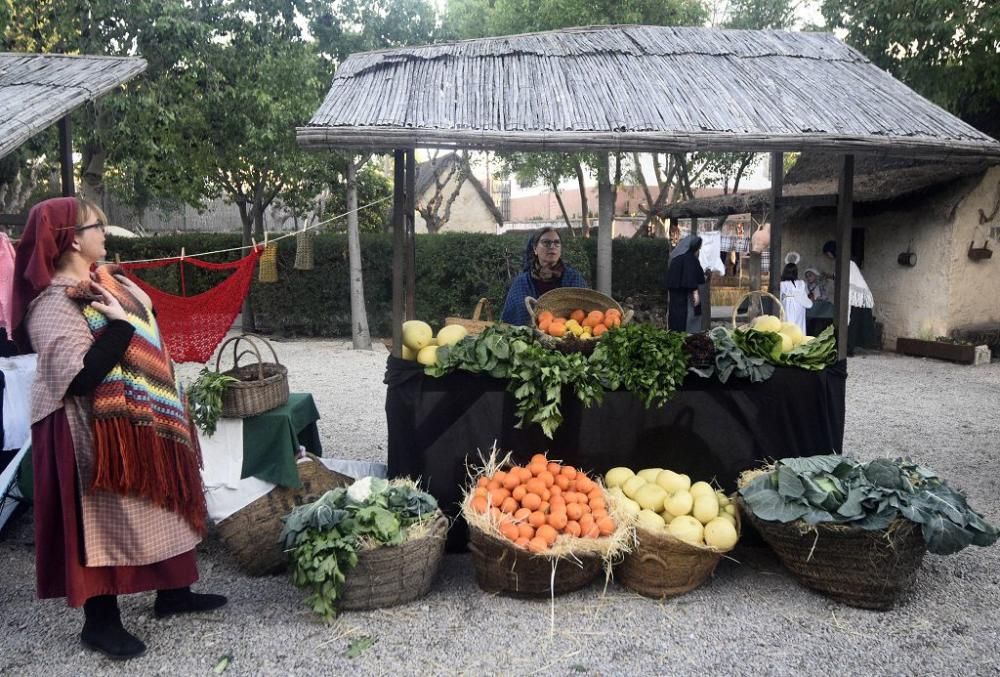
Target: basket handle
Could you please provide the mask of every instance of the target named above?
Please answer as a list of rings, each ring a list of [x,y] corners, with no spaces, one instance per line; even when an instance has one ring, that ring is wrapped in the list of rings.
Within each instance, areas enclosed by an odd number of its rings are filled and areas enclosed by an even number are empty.
[[[668,571],[671,569],[664,560],[660,556],[653,553],[646,553],[641,557],[641,561],[644,563],[652,561],[659,565],[664,571]]]
[[[488,298],[482,297],[484,298],[480,298],[473,312],[472,319],[474,321],[479,321],[483,309],[486,309],[488,321],[493,321],[492,307]]]
[[[634,315],[634,309],[628,308],[624,313],[622,317],[622,321],[621,322],[622,326],[626,325],[633,319]]]
[[[242,356],[250,351],[244,351],[241,353],[237,354],[238,346],[240,341],[245,340],[248,344],[257,358],[259,380],[264,380],[263,367],[263,362],[260,353],[252,339],[256,339],[262,341],[270,350],[276,364],[280,364],[272,345],[267,340],[260,336],[255,334],[246,333],[236,337],[232,337],[224,342],[220,348],[217,357],[215,370],[219,373],[220,369],[221,358],[228,343],[234,343],[233,350],[233,368],[237,368],[239,360]]]
[[[525,305],[531,318],[534,323],[535,320],[535,315],[538,302],[535,298],[530,296],[526,296],[524,300]]]
[[[751,290],[739,298],[734,305],[732,316],[732,322],[733,328],[737,327],[736,320],[739,308],[744,300],[750,297],[757,296],[759,301],[761,297],[766,295],[774,301],[779,313],[779,317],[783,322],[786,319],[783,305],[779,299],[769,292],[762,290]]]

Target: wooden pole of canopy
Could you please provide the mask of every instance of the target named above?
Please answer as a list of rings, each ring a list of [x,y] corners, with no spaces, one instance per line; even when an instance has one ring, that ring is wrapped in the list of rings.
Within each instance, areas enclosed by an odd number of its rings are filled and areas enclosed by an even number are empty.
[[[401,358],[402,336],[402,327],[404,308],[404,252],[405,248],[404,215],[405,197],[404,193],[405,171],[405,159],[406,151],[396,149],[394,154],[393,205],[392,218],[393,240],[392,304],[392,335],[393,339],[392,356]]]
[[[72,135],[71,122],[68,115],[60,119],[58,123],[59,150],[60,156],[62,197],[71,197],[75,196],[75,190],[73,170],[72,145]]]
[[[405,175],[405,201],[404,208],[405,242],[405,315],[407,320],[416,319],[415,306],[415,199],[415,149],[406,150]]]
[[[599,221],[597,255],[597,272],[596,287],[598,291],[608,296],[612,295],[612,234],[614,215],[613,193],[609,166],[610,156],[601,155],[598,170],[599,210]]]
[[[854,155],[843,155],[843,162],[839,179],[837,210],[836,255],[835,321],[838,359],[846,359],[849,316],[850,312],[849,296],[853,205]]]
[[[781,205],[783,186],[783,153],[779,152],[770,153],[771,192],[770,197],[770,254],[768,291],[780,299],[780,278],[783,265],[782,254],[782,225],[783,217]],[[772,309],[773,314],[779,314],[779,309]]]

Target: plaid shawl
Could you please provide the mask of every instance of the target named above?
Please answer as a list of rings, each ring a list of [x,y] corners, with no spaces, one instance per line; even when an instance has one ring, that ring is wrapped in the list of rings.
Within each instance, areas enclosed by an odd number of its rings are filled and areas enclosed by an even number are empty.
[[[201,456],[196,434],[192,430],[185,397],[176,382],[171,361],[161,338],[155,317],[113,275],[122,272],[117,266],[101,266],[96,270],[97,282],[120,302],[135,330],[124,356],[99,385],[93,395],[94,476],[90,488],[143,497],[185,519],[197,533],[204,534],[206,509],[200,472]],[[88,304],[94,297],[87,284],[66,290],[72,298],[84,302],[82,312],[96,340],[108,326],[108,318]]]

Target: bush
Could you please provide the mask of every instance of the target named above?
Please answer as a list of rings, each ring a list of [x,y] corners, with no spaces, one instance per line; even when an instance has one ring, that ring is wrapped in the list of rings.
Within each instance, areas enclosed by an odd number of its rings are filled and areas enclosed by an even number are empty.
[[[517,233],[500,236],[477,234],[441,234],[416,236],[416,313],[437,328],[446,316],[470,317],[479,298],[487,297],[498,320],[511,280],[521,271],[527,234]],[[295,237],[278,241],[278,283],[264,284],[254,281],[251,292],[254,315],[259,331],[294,336],[349,336],[351,332],[347,236],[343,234],[319,234],[314,241],[315,268],[309,271],[294,269]],[[613,295],[616,299],[643,298],[659,292],[659,278],[667,260],[668,244],[666,240],[613,240]],[[391,336],[392,238],[387,234],[362,232],[362,258],[366,304],[371,333],[375,336]],[[123,261],[179,255],[182,246],[191,253],[239,247],[240,239],[238,234],[191,234],[175,236],[130,239],[108,238],[109,257],[118,253]],[[593,285],[596,268],[597,239],[564,237],[563,258]],[[226,275],[185,265],[184,278],[187,296],[197,294],[219,283]],[[140,271],[139,275],[151,284],[170,293],[180,293],[179,265]],[[235,261],[243,252],[232,252],[205,257],[213,261]]]

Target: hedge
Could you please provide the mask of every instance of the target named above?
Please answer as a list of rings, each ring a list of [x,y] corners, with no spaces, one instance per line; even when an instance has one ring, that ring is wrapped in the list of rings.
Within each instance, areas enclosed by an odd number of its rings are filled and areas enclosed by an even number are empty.
[[[511,280],[521,269],[527,235],[455,234],[416,235],[416,315],[437,327],[447,315],[470,316],[479,297],[489,298],[498,316]],[[294,270],[295,238],[280,240],[278,260],[279,282],[269,284],[253,283],[251,297],[258,331],[293,336],[350,336],[349,266],[346,234],[320,234],[314,240],[315,269],[308,271]],[[635,239],[613,241],[613,296],[617,299],[640,298],[658,294],[660,276],[668,256],[667,240]],[[372,335],[391,336],[392,236],[364,233],[361,237],[366,304]],[[238,234],[188,234],[176,236],[128,239],[108,238],[109,259],[117,253],[123,261],[178,255],[183,245],[190,254],[239,246]],[[597,239],[563,237],[563,254],[565,261],[579,270],[591,285],[595,282]],[[216,285],[226,274],[185,266],[186,294],[193,295]],[[172,293],[180,292],[179,266],[140,271],[142,277],[159,288]],[[206,257],[215,261],[235,260],[239,254],[231,253]]]

